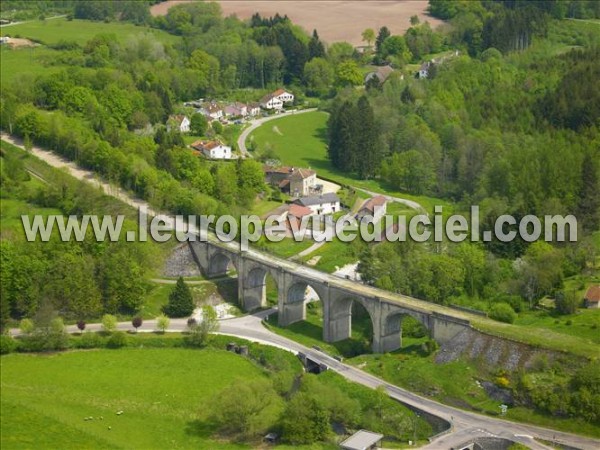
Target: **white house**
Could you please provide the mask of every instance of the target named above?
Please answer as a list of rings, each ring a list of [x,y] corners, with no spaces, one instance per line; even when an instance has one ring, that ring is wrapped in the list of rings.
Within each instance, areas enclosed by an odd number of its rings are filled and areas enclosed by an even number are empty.
[[[294,95],[291,93],[282,89],[279,89],[272,93],[272,95],[276,97],[284,103],[290,103],[294,101]]]
[[[174,115],[169,117],[167,124],[167,128],[169,129],[173,127],[177,128],[181,133],[190,133],[190,120],[187,116],[183,115]]]
[[[261,110],[260,105],[260,103],[252,102],[254,103],[249,103],[247,106],[247,110],[248,114],[252,116],[256,116],[260,114]]]
[[[202,106],[197,112],[204,115],[207,119],[214,120],[219,120],[224,117],[224,112],[222,107],[215,102],[206,102]]]
[[[433,64],[433,62],[424,62],[423,65],[422,63],[418,72],[418,78],[422,79],[427,78],[428,78],[430,69]]]
[[[373,222],[377,222],[386,214],[387,208],[387,199],[383,196],[379,195],[371,198],[365,201],[358,212],[355,218],[359,221],[363,221],[361,220],[372,217]]]
[[[260,103],[261,107],[268,110],[275,109],[279,110],[283,108],[283,102],[279,99],[271,94],[268,94],[261,99]]]
[[[294,201],[295,204],[309,208],[317,215],[330,214],[340,211],[340,198],[334,193],[325,193],[325,194],[299,198]]]
[[[200,140],[195,142],[191,145],[192,148],[201,153],[206,157],[212,159],[232,159],[232,151],[231,147],[225,145],[221,142],[217,140],[209,141],[204,141]]]
[[[284,103],[290,103],[294,101],[294,96],[293,94],[282,89],[279,89],[263,97],[260,102],[261,106],[267,109],[282,109]]]

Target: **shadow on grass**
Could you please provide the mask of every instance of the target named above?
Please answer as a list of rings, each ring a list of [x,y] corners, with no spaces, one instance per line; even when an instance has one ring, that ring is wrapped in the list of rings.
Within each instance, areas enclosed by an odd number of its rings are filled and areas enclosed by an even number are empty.
[[[185,430],[186,434],[200,437],[208,439],[212,437],[215,432],[217,428],[217,424],[215,422],[208,420],[202,420],[198,419],[193,421],[187,422]]]

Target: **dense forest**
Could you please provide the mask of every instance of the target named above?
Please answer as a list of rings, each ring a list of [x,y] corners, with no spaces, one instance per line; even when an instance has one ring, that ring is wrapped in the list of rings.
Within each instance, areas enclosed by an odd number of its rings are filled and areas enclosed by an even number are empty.
[[[589,33],[545,10],[551,2],[431,2],[431,12],[450,21],[451,27],[435,31],[439,49],[455,48],[462,52],[437,62],[426,79],[392,76],[383,85],[367,86],[366,92],[344,89],[331,102],[329,124],[329,158],[343,172],[377,180],[390,190],[450,199],[456,212],[468,214],[470,205],[480,205],[482,226],[491,230],[498,215],[510,214],[518,218],[528,215],[576,214],[579,226],[579,241],[568,245],[532,244],[522,241],[427,245],[385,243],[368,249],[362,254],[360,268],[363,279],[380,287],[441,303],[460,303],[486,310],[499,320],[512,321],[525,304],[534,309],[546,294],[558,298],[557,310],[572,310],[580,301],[564,290],[564,279],[592,270],[596,253],[591,235],[600,228],[600,91],[596,85],[600,75],[599,32]],[[381,50],[392,37],[387,29],[381,28],[378,38]],[[473,14],[480,18],[480,27],[467,33],[461,26],[473,22]],[[531,34],[522,38],[517,22]],[[406,44],[416,32],[410,30],[403,37]],[[406,60],[411,61],[411,49],[407,45]],[[381,57],[376,46],[374,59]],[[369,123],[369,132],[360,126]]]

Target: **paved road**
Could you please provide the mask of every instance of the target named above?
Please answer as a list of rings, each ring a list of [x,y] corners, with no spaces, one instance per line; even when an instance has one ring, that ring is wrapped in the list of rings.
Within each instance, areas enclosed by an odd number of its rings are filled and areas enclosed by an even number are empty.
[[[474,435],[489,436],[490,434],[506,436],[518,434],[511,439],[522,442],[535,449],[547,448],[533,441],[529,436],[538,436],[547,440],[553,440],[553,435],[559,441],[574,447],[584,449],[600,449],[600,441],[532,426],[512,423],[459,410],[419,396],[385,382],[360,370],[344,364],[322,353],[305,347],[295,342],[275,334],[262,327],[261,320],[267,313],[258,314],[221,322],[221,333],[228,334],[273,345],[296,352],[302,351],[316,361],[324,363],[347,378],[370,387],[376,387],[383,384],[392,397],[442,418],[452,423],[453,433],[436,440],[428,448],[449,448],[460,440],[460,436]],[[400,301],[417,310],[432,310],[470,319],[470,314],[452,310],[423,301],[397,295],[344,279],[304,266],[250,249],[246,254],[280,266],[288,270],[319,281],[324,281],[368,295],[374,295],[386,299]],[[134,207],[144,210],[150,215],[160,216],[171,227],[175,226],[171,218],[154,212],[144,201],[133,198],[122,190],[98,180],[94,173],[82,169],[53,153],[34,146],[31,152],[52,166],[62,168],[74,177],[96,185],[107,193]],[[186,326],[186,320],[171,320],[170,331],[183,331]],[[146,321],[141,330],[151,331],[156,328],[156,321]],[[21,143],[10,136],[2,135],[2,139],[21,147]],[[124,330],[131,329],[131,323],[121,323],[118,328]],[[100,330],[100,324],[88,326],[89,330]],[[225,245],[209,234],[209,241]],[[237,250],[237,244],[227,244],[231,250]],[[13,334],[18,334],[18,330],[12,330]],[[71,326],[70,332],[77,331]]]
[[[390,396],[399,401],[446,420],[452,426],[450,431],[433,439],[425,448],[438,450],[451,448],[477,437],[497,436],[519,442],[535,450],[550,449],[535,441],[533,437],[554,441],[585,450],[600,449],[600,441],[588,438],[534,426],[514,423],[473,413],[450,407],[395,386],[357,368],[340,362],[324,353],[302,345],[272,332],[262,325],[262,320],[276,311],[272,309],[251,315],[220,321],[220,334],[229,335],[273,346],[296,353],[301,352],[307,355],[313,361],[324,364],[347,379],[373,389],[383,385]],[[168,331],[175,332],[184,331],[187,327],[187,319],[172,319]],[[148,332],[156,330],[156,320],[144,321],[139,331]],[[117,329],[125,331],[133,330],[130,322],[118,323]],[[101,330],[101,324],[88,324],[86,330],[97,331]],[[79,332],[75,326],[70,326],[66,329],[71,333]],[[20,330],[12,329],[11,334],[18,335]]]
[[[244,156],[250,157],[252,156],[248,151],[246,147],[246,140],[250,133],[263,124],[269,121],[292,115],[302,114],[317,111],[317,107],[293,112],[288,112],[271,116],[258,119],[251,121],[251,125],[242,132],[239,137],[237,141],[237,146],[240,152]]]

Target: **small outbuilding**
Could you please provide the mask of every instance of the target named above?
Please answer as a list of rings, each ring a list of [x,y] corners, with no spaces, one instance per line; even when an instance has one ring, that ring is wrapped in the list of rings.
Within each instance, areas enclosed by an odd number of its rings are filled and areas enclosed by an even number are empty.
[[[584,300],[586,308],[596,308],[596,309],[600,308],[600,285],[592,285],[586,292]]]
[[[360,430],[342,442],[340,445],[341,448],[347,450],[370,450],[379,448],[380,442],[384,436],[380,434],[364,430]]]

